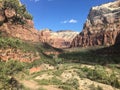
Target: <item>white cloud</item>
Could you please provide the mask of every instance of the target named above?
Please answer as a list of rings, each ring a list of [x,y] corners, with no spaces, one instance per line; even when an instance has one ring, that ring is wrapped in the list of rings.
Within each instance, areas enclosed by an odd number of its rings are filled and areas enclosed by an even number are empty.
[[[72,19],[68,21],[70,22],[68,23],[77,23],[78,21],[74,19]]]
[[[68,23],[77,23],[78,21],[74,19],[72,19],[63,21],[61,22],[65,24]]]

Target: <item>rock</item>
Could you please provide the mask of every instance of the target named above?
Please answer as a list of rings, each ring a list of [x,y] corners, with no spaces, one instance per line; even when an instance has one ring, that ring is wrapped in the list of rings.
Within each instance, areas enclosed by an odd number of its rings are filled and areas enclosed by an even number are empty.
[[[115,44],[117,35],[120,33],[120,1],[118,0],[119,1],[111,2],[106,4],[102,4],[104,5],[94,7],[91,9],[86,22],[84,25],[83,31],[77,36],[74,38],[71,44],[71,47],[85,47],[90,46],[103,45],[110,46],[108,45],[113,45]]]
[[[40,36],[40,41],[43,42],[49,42],[50,38],[50,33],[51,33],[49,29],[45,29],[43,30],[42,30],[39,32]]]
[[[26,22],[28,27],[33,28],[34,28],[34,22],[32,20],[28,20],[27,18]]]
[[[39,41],[40,35],[39,36],[38,32],[36,29],[23,25],[17,24],[17,25],[9,23],[4,23],[0,28],[0,32],[5,33],[2,35],[9,37],[13,37],[21,39],[27,41],[35,42],[39,42],[40,40]]]
[[[116,40],[115,44],[118,45],[120,45],[120,33],[119,33],[116,39]]]
[[[6,9],[5,11],[5,15],[8,19],[13,18],[16,14],[15,10],[13,9]]]
[[[5,19],[4,13],[2,9],[0,11],[0,25],[2,25]]]

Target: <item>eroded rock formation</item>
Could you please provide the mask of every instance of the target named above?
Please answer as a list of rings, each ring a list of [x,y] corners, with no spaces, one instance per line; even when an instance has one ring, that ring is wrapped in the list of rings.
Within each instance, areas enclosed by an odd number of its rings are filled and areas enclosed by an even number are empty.
[[[104,4],[100,6],[92,7],[92,9],[91,9],[86,22],[84,25],[83,31],[78,35],[76,36],[72,42],[71,47],[83,47],[99,45],[105,45],[109,46],[110,45],[114,45],[116,40],[117,35],[120,33],[120,1],[118,0],[119,1],[112,2],[105,4]]]

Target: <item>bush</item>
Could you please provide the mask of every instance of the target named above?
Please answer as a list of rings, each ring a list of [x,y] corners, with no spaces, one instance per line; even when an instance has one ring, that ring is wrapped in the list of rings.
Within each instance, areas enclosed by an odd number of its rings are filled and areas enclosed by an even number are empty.
[[[24,18],[32,20],[33,18],[33,16],[27,12],[26,12],[23,14]]]
[[[66,81],[65,84],[66,85],[68,85],[74,88],[76,89],[74,90],[79,90],[79,83],[77,79],[70,79]]]
[[[22,41],[18,39],[9,38],[1,37],[0,40],[0,48],[10,48],[8,47],[12,48],[16,48],[20,47],[20,46],[22,43]]]
[[[9,8],[10,9],[14,8],[17,12],[17,10],[19,6],[19,1],[17,0],[3,0],[3,8],[5,9]]]
[[[0,89],[3,90],[9,90],[10,89],[15,90],[19,88],[23,88],[22,87],[14,77],[14,75],[23,70],[25,66],[24,65],[24,64],[18,61],[12,60],[8,60],[10,61],[4,62],[0,61]]]

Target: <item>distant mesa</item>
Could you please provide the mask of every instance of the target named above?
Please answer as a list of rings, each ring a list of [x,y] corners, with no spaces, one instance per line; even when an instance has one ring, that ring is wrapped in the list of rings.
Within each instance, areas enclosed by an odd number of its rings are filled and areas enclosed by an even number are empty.
[[[70,47],[71,42],[73,39],[78,33],[79,32],[75,32],[71,30],[62,30],[55,32],[51,32],[53,31],[49,29],[45,29],[40,31],[41,34],[40,34],[42,42],[46,42],[50,44],[51,46],[59,48],[66,48]]]

